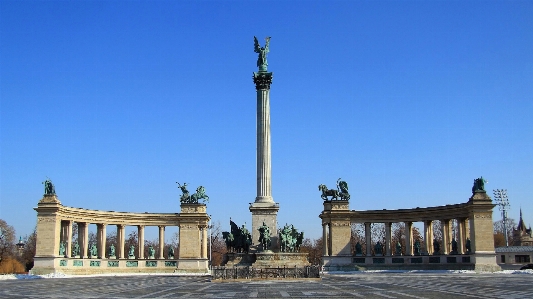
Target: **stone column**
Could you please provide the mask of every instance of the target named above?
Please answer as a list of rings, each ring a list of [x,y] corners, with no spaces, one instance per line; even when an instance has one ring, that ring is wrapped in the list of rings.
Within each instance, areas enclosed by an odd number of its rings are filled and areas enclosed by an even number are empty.
[[[323,228],[323,256],[328,256],[328,234],[327,232],[328,228],[328,224],[324,223],[322,224]]]
[[[208,238],[207,231],[207,227],[202,227],[202,233],[203,231],[202,240],[202,258],[207,258],[207,248],[208,250],[207,242]]]
[[[424,222],[424,241],[425,249],[428,254],[430,254],[432,245],[431,234],[431,228],[432,222],[431,220],[427,220],[425,221]]]
[[[405,222],[405,234],[406,238],[405,243],[406,248],[405,249],[405,253],[408,257],[409,256],[413,255],[413,240],[412,227],[413,223],[411,222]]]
[[[73,221],[70,220],[66,222],[68,222],[67,230],[66,243],[67,241],[66,248],[66,255],[67,257],[71,257],[72,251],[72,237],[73,231],[72,229]]]
[[[272,240],[273,245],[277,243],[277,213],[279,209],[279,205],[275,203],[272,197],[271,158],[271,144],[270,121],[270,100],[269,95],[272,78],[272,72],[261,71],[259,72],[254,72],[253,79],[256,86],[257,104],[257,143],[256,147],[257,151],[257,155],[256,159],[257,165],[257,195],[254,203],[251,204],[249,208],[252,214],[252,243],[256,246],[259,242],[259,234],[258,229],[264,223],[268,226],[273,235]]]
[[[366,256],[370,256],[372,255],[371,232],[371,223],[367,222],[364,223],[365,227],[365,233],[366,251]]]
[[[457,229],[458,233],[457,240],[457,246],[458,254],[464,254],[464,241],[465,237],[464,235],[465,231],[464,224],[465,226],[464,219],[465,218],[461,218],[457,219]]]
[[[445,255],[449,254],[450,250],[451,250],[450,241],[450,228],[449,230],[450,220],[448,219],[444,219],[446,220],[441,220],[442,240],[442,244],[441,253]]]
[[[78,224],[78,241],[80,248],[80,258],[88,258],[88,223],[80,222]]]
[[[145,226],[143,225],[139,225],[137,226],[138,230],[138,259],[144,259],[144,230]]]
[[[106,224],[97,224],[97,240],[98,258],[103,259],[107,258],[106,257]]]
[[[164,244],[165,246],[164,237],[165,226],[159,226],[159,259],[164,259]]]
[[[390,256],[392,255],[391,244],[391,229],[392,223],[388,222],[386,222],[385,225],[385,240],[386,238],[385,245],[385,252],[386,256]]]
[[[332,228],[332,224],[331,222],[328,226],[328,255],[331,256],[333,255],[332,247],[333,239]]]
[[[124,259],[125,257],[124,253],[125,251],[125,226],[123,225],[117,225],[117,244],[118,254],[117,258],[120,259]]]

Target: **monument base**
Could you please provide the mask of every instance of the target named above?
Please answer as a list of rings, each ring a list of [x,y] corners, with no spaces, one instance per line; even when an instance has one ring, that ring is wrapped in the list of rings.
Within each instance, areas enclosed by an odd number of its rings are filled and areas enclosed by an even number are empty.
[[[178,259],[177,262],[177,269],[173,272],[180,273],[208,273],[209,271],[209,261],[206,259]]]
[[[301,267],[310,266],[308,259],[308,253],[277,253],[270,251],[263,252],[249,253],[228,253],[224,255],[223,265],[227,267],[245,267],[250,266],[254,268],[263,268],[286,267]]]

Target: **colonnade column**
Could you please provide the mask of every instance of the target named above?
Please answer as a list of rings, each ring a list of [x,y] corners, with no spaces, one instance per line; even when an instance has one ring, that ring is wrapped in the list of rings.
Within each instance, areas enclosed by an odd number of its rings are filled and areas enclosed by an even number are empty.
[[[328,255],[331,256],[332,254],[332,244],[333,240],[332,235],[332,225],[333,224],[329,223],[328,228]]]
[[[458,253],[463,255],[466,251],[466,218],[459,218],[458,220],[457,218],[458,226],[458,238],[457,242],[458,248]]]
[[[386,222],[385,225],[385,246],[385,250],[386,256],[390,256],[392,255],[391,244],[391,229],[392,223],[388,222]]]
[[[71,257],[72,251],[71,253],[72,245],[72,234],[73,230],[72,229],[73,221],[69,220],[67,220],[68,226],[67,224],[66,240],[67,244],[66,245],[66,255],[67,257]]]
[[[367,222],[364,223],[365,227],[365,233],[366,251],[366,256],[371,256],[372,251],[371,242],[371,223]]]
[[[428,220],[424,221],[424,239],[425,249],[428,254],[432,253],[431,252],[432,245],[431,234],[431,230],[432,222],[431,220]]]
[[[138,230],[138,255],[140,255],[136,258],[140,259],[144,259],[144,230],[145,226],[143,225],[139,225],[137,226]]]
[[[117,225],[117,239],[118,255],[118,259],[124,259],[125,245],[125,226],[123,225]]]
[[[328,224],[324,223],[322,224],[323,228],[323,239],[322,237],[323,245],[322,243],[323,249],[323,256],[328,256],[328,231],[327,233],[328,228]]]
[[[78,225],[78,241],[80,248],[80,258],[87,258],[88,248],[88,223],[83,222],[79,222]]]
[[[457,218],[457,248],[458,254],[464,254],[464,249],[463,251],[464,245],[463,239],[464,241],[465,225],[464,220],[463,218],[459,218],[458,220]]]
[[[409,256],[413,254],[412,249],[413,249],[413,245],[412,238],[413,240],[412,227],[413,222],[405,222],[405,237],[406,235],[405,244],[406,248],[405,249],[405,254]]]
[[[446,220],[441,220],[442,240],[442,254],[446,254],[445,255],[449,254],[450,250],[449,245],[450,241],[449,234],[450,230],[449,228],[450,220],[448,219],[444,219]]]
[[[207,231],[207,226],[203,226],[205,227],[202,227],[202,233],[203,231],[202,238],[202,258],[207,258],[207,240],[208,236]]]
[[[97,230],[98,258],[102,258],[101,259],[106,257],[106,224],[97,224]]]
[[[164,236],[165,226],[159,226],[159,259],[164,259]]]

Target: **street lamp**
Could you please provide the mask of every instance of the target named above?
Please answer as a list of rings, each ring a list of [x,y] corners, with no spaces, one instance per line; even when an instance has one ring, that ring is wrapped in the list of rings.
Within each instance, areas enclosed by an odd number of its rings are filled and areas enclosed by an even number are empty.
[[[507,210],[510,209],[510,205],[508,200],[507,191],[506,189],[497,189],[493,190],[494,197],[497,204],[502,212],[503,223],[504,229],[504,235],[505,239],[506,247],[508,247],[507,223]]]

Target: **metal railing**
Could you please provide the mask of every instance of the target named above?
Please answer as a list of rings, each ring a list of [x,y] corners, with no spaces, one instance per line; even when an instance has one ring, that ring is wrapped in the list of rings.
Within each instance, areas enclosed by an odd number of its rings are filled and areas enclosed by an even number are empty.
[[[265,279],[290,279],[313,278],[320,278],[320,274],[321,266],[306,266],[304,267],[274,267],[264,268],[242,267],[213,267],[212,272],[213,279]]]

